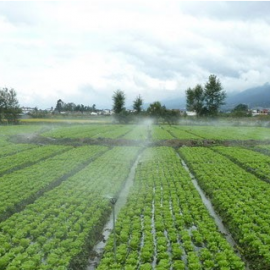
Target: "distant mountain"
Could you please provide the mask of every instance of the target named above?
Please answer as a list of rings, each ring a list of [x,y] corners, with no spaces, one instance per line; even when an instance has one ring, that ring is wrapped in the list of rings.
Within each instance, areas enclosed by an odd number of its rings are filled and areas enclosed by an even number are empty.
[[[236,94],[232,94],[227,97],[225,106],[222,106],[226,109],[232,109],[237,105],[241,103],[246,104],[251,108],[263,107],[264,108],[270,108],[270,84],[268,83],[258,87],[251,88]]]
[[[236,106],[241,103],[246,104],[248,105],[250,109],[259,107],[266,108],[270,108],[270,83],[265,83],[264,85],[248,89],[236,94],[228,94],[228,95],[225,101],[226,105],[222,106],[221,110],[230,110],[234,108]],[[161,104],[166,106],[166,108],[171,109],[178,109],[185,110],[186,106],[186,99],[185,97],[179,98],[181,97],[170,100],[165,100],[161,101]]]
[[[165,100],[161,101],[161,104],[166,106],[167,109],[176,109],[185,110],[186,106],[186,99],[185,97],[181,98],[180,97],[178,98]]]
[[[223,111],[227,111],[232,109],[236,106],[241,103],[248,105],[250,109],[259,107],[264,108],[270,108],[270,83],[265,83],[264,85],[248,89],[236,94],[229,94],[225,100],[226,104],[220,108]],[[182,97],[178,97],[174,99],[168,99],[160,101],[162,105],[165,105],[167,109],[175,109],[186,110],[186,97],[184,96]],[[144,103],[144,109],[147,109],[150,103]]]

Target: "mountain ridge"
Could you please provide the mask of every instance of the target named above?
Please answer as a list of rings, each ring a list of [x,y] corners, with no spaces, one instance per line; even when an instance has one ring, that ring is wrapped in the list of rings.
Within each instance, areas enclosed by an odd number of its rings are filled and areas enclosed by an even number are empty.
[[[262,85],[250,88],[240,92],[231,94],[227,94],[227,97],[225,101],[226,104],[221,107],[222,111],[227,111],[232,109],[236,106],[241,103],[243,104],[247,104],[250,109],[257,108],[270,108],[270,83],[268,82]],[[176,109],[185,110],[186,105],[186,101],[185,97],[179,97],[181,98],[170,99],[161,101],[161,104],[166,106],[167,109]]]

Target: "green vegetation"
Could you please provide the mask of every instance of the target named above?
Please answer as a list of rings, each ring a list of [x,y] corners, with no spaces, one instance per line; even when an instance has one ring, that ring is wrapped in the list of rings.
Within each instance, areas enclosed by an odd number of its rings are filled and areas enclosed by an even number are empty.
[[[97,270],[118,269],[172,269],[223,269],[232,269],[239,270],[244,269],[244,263],[235,255],[233,250],[218,229],[204,206],[198,193],[192,183],[190,177],[182,165],[174,150],[167,147],[147,148],[142,154],[141,163],[136,170],[135,182],[127,203],[118,216],[116,227],[117,240],[116,261],[114,260],[113,243],[113,235],[106,244],[105,252]]]
[[[186,90],[186,94],[187,110],[195,111],[198,116],[217,116],[219,112],[220,106],[226,104],[224,103],[226,96],[225,91],[222,91],[222,86],[220,82],[215,75],[210,75],[208,81],[203,88],[201,85],[197,85],[194,89],[189,88]]]
[[[22,144],[21,149],[26,149],[28,150],[24,151],[18,152],[8,156],[0,158],[0,175],[1,175],[5,172],[13,170],[16,168],[24,166],[28,166],[38,162],[39,161],[43,159],[45,159],[53,155],[57,155],[59,152],[63,152],[64,150],[68,149],[67,147],[55,146],[54,145],[50,146],[46,146],[34,147],[31,149],[29,149],[31,147],[27,145],[23,145]],[[14,146],[12,147],[7,147],[8,151],[9,152],[13,150],[14,152]],[[7,153],[7,150],[2,152]],[[19,148],[20,150],[20,145]]]
[[[24,269],[29,270],[85,270],[89,256],[94,245],[102,239],[101,231],[111,215],[112,208],[108,196],[121,198],[121,193],[134,161],[138,159],[134,182],[127,197],[127,201],[119,213],[116,224],[116,261],[114,257],[113,235],[108,238],[98,269],[153,269],[245,270],[244,260],[237,255],[236,250],[248,261],[251,270],[270,270],[269,257],[270,214],[269,209],[270,199],[269,166],[270,162],[269,129],[261,127],[151,125],[148,120],[145,125],[95,124],[28,125],[0,126],[0,270]],[[194,180],[182,165],[181,158],[185,160],[189,169],[196,177],[200,186],[210,200],[237,244],[233,248],[218,228],[194,185]]]
[[[17,99],[17,94],[15,90],[13,89],[4,88],[0,89],[0,123],[6,122],[11,123],[17,123],[19,115],[21,111],[18,100]]]
[[[241,168],[225,157],[206,148],[186,148],[179,149],[181,155],[182,155],[196,176],[200,185],[210,198],[215,208],[221,216],[224,222],[241,248],[241,251],[249,261],[253,269],[270,269],[270,255],[269,251],[270,245],[269,239],[270,231],[270,212],[269,208],[270,188],[269,184],[257,178],[257,177]]]
[[[207,139],[220,141],[229,140],[239,141],[252,140],[259,140],[261,141],[270,139],[270,135],[269,128],[259,127],[248,127],[226,126],[220,126],[213,122],[213,125],[207,126],[176,126],[175,130],[182,130],[186,132],[191,134],[191,139],[194,135],[202,139]],[[167,130],[169,128],[165,126]],[[181,139],[181,137],[178,138]]]
[[[0,252],[0,269],[52,269],[83,269],[87,263],[87,252],[93,245],[102,229],[103,224],[106,220],[110,210],[110,206],[108,200],[103,197],[108,194],[116,195],[119,191],[129,171],[130,165],[136,154],[139,148],[114,148],[98,158],[75,175],[70,177],[60,185],[49,192],[46,193],[23,211],[12,216],[8,219],[0,223],[0,239],[1,243]]]
[[[265,155],[248,149],[246,149],[239,147],[214,147],[213,149],[229,158],[234,162],[241,166],[248,171],[249,171],[266,181],[270,182],[270,156]]]
[[[15,154],[16,154],[24,150],[31,149],[31,148],[35,148],[37,146],[30,144],[11,144],[5,141],[5,143],[0,142],[0,158],[4,156]],[[16,163],[14,163],[14,166],[16,166]]]
[[[2,199],[0,203],[0,220],[4,219],[20,209],[25,205],[31,202],[49,188],[51,188],[60,183],[64,180],[64,176],[76,169],[77,167],[86,162],[90,162],[90,159],[99,152],[107,149],[99,146],[87,146],[78,148],[70,149],[70,147],[57,146],[58,151],[65,149],[70,150],[28,167],[6,174],[0,178],[0,193]],[[44,148],[45,152],[46,148]]]
[[[151,134],[152,140],[167,140],[174,139],[174,137],[167,131],[161,126],[151,126]]]

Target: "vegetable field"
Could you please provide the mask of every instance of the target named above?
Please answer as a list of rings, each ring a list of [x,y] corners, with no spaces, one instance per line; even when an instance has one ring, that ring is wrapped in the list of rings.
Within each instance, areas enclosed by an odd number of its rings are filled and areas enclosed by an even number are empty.
[[[131,270],[135,269],[204,270],[270,270],[270,129],[261,127],[236,127],[144,125],[90,124],[64,124],[58,125],[54,123],[46,126],[39,124],[11,126],[0,126],[0,270],[87,270],[93,258],[97,262],[94,268],[99,270],[116,269]],[[108,238],[104,238],[104,226],[112,221],[112,206],[109,200],[113,197],[117,199],[116,205],[117,211],[115,230],[111,227]],[[95,245],[101,242],[105,242],[100,254],[93,252]],[[130,174],[135,165],[135,174]],[[132,175],[131,183],[127,182]]]

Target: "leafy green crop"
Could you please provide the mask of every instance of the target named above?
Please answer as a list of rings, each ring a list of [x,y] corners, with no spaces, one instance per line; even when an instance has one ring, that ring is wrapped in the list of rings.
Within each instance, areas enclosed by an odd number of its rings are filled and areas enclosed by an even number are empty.
[[[270,269],[269,251],[270,249],[269,240],[267,236],[270,235],[270,212],[269,208],[270,188],[269,183],[262,181],[250,173],[241,168],[225,157],[207,148],[190,148],[186,147],[179,150],[179,151],[195,174],[201,186],[211,199],[214,206],[221,216],[235,239],[238,242],[240,251],[249,259],[253,268],[258,270],[263,269]],[[216,149],[232,156],[239,156],[248,152],[244,150],[239,149],[239,155],[229,148],[223,148],[221,147]],[[226,266],[223,258],[218,260],[219,267],[235,267],[232,269],[242,269],[240,265],[232,259],[230,266]],[[212,245],[211,250],[218,248]],[[252,159],[252,155],[248,158]]]
[[[136,170],[135,182],[130,192],[126,206],[120,212],[117,218],[116,227],[117,240],[116,261],[120,269],[156,269],[204,269],[210,269],[211,264],[217,268],[222,258],[217,254],[227,254],[226,264],[230,265],[231,261],[238,263],[239,269],[244,269],[244,264],[235,253],[222,234],[218,232],[216,225],[203,204],[199,195],[192,183],[190,178],[173,149],[166,147],[147,148],[143,153],[139,164]],[[113,238],[111,235],[105,248],[102,259],[97,270],[108,269],[114,261],[113,244]]]
[[[97,240],[111,210],[110,202],[104,198],[106,194],[111,194],[115,196],[121,188],[129,172],[130,167],[140,148],[130,147],[116,147],[106,152],[79,172],[39,198],[33,204],[29,205],[21,212],[13,215],[6,220],[0,223],[0,267],[7,270],[16,269],[22,269],[22,264],[25,269],[84,269],[87,263],[88,255],[87,251],[89,251]],[[82,149],[95,152],[105,149],[100,146],[82,147]],[[119,247],[119,261],[126,256],[126,250],[123,245]]]

